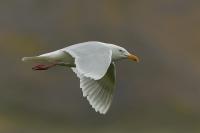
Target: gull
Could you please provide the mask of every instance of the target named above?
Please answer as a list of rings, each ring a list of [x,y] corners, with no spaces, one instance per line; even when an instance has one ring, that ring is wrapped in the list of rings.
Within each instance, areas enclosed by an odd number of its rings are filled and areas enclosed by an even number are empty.
[[[80,80],[80,88],[82,89],[83,95],[88,100],[90,105],[95,109],[95,111],[101,114],[106,114],[110,107],[113,98],[113,94],[115,89],[116,79],[116,75],[115,62],[124,59],[129,59],[134,61],[139,62],[139,58],[135,55],[131,54],[125,49],[119,46],[112,44],[95,41],[88,41],[90,42],[85,42],[72,45],[59,50],[37,56],[29,57],[23,57],[21,61],[30,61],[44,63],[35,66],[31,69],[36,70],[47,70],[50,68],[57,66],[64,66],[72,69],[72,71],[76,73],[77,76]]]

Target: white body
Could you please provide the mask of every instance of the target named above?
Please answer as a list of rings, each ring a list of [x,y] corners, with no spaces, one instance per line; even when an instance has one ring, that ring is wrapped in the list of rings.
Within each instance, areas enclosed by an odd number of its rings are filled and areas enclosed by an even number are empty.
[[[112,101],[113,93],[115,86],[115,68],[114,61],[126,58],[129,54],[129,52],[123,48],[112,44],[103,43],[101,42],[91,41],[73,45],[53,52],[48,53],[33,57],[24,57],[22,61],[45,61],[54,63],[56,62],[60,62],[76,66],[71,68],[77,75],[80,79],[80,88],[82,88],[83,96],[87,98],[89,102],[95,110],[103,114],[107,112],[110,106]]]

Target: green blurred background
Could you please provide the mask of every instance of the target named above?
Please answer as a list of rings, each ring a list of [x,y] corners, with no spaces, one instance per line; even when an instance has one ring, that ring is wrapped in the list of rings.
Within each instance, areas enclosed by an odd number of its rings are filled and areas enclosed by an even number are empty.
[[[0,79],[0,133],[85,133],[93,132],[100,133],[131,133],[135,132],[140,133],[200,133],[200,127],[200,29],[200,1],[196,0],[97,0],[59,0],[55,1],[51,0],[0,0],[0,56],[1,60]],[[20,62],[23,56],[32,56],[56,50],[73,44],[93,40],[107,42],[119,45],[134,53],[140,57],[141,62],[138,64],[125,60],[117,63],[117,85],[112,106],[106,115],[101,115],[97,113],[91,108],[86,99],[82,97],[82,93],[79,87],[79,80],[71,70],[62,67],[58,68],[54,68],[48,71],[32,71],[31,68],[33,64]]]

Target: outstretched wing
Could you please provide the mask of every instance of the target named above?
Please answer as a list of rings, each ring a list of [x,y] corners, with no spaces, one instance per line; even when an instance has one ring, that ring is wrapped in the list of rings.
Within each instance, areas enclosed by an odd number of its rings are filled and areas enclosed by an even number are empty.
[[[79,73],[76,68],[72,68],[72,69],[77,75],[80,79],[80,88],[82,88],[83,96],[86,97],[90,104],[95,110],[97,112],[102,113],[100,114],[105,114],[108,110],[111,104],[113,96],[113,90],[114,92],[116,78],[115,77],[115,64],[113,63],[111,63],[108,70],[101,80],[96,80],[86,77],[82,74]]]
[[[107,70],[109,67],[111,62],[112,52],[109,48],[102,43],[98,42],[84,42],[86,43],[82,43],[70,46],[66,48],[62,49],[63,50],[67,52],[73,57],[75,58],[75,63],[77,71],[82,75],[83,75],[86,77],[91,78],[95,80],[99,80],[100,79],[106,74]]]

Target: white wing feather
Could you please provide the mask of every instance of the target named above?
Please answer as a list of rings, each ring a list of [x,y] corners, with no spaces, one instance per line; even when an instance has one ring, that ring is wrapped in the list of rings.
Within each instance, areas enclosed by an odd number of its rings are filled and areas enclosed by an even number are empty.
[[[86,77],[78,72],[76,68],[72,68],[72,69],[77,75],[80,79],[80,88],[82,88],[83,96],[86,97],[90,104],[95,110],[97,112],[102,113],[100,114],[105,114],[108,110],[111,104],[113,96],[113,93],[115,85],[115,66],[112,62],[106,74],[104,75],[102,79],[98,80],[96,80]]]
[[[96,42],[84,42],[86,43],[82,43],[70,46],[66,48],[62,49],[63,50],[67,52],[73,57],[75,58],[75,60],[76,68],[78,72],[86,77],[91,78],[95,80],[98,80],[102,78],[105,74],[110,65],[112,56],[112,52],[104,43]]]

